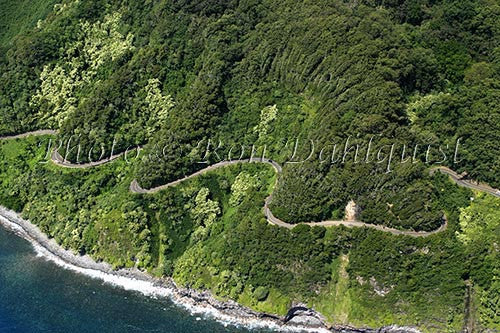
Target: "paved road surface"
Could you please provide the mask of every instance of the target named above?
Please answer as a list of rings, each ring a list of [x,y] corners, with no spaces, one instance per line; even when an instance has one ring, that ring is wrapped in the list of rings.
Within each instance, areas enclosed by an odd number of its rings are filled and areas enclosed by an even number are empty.
[[[265,163],[271,165],[279,175],[282,171],[281,166],[273,160],[256,158],[251,160],[247,159],[243,160],[226,161],[215,164],[194,173],[181,179],[176,180],[164,185],[149,189],[143,189],[136,180],[133,180],[130,186],[130,191],[139,194],[151,194],[156,193],[169,187],[175,186],[186,180],[214,170],[218,168],[241,163]],[[448,222],[446,216],[443,217],[443,223],[438,229],[428,232],[404,231],[392,228],[356,221],[337,220],[316,222],[304,222],[299,224],[306,224],[312,226],[322,226],[326,227],[343,225],[350,228],[361,227],[370,228],[390,233],[396,235],[405,235],[415,237],[424,237],[444,231],[448,227]],[[444,166],[430,168],[431,175],[436,171],[449,175],[452,180],[458,185],[491,194],[500,198],[500,190],[492,188],[486,184],[477,184],[464,179],[454,171]],[[52,161],[57,165],[62,167],[82,169],[102,165],[110,162],[124,155],[125,153],[118,154],[106,159],[94,162],[82,164],[75,164],[65,161],[63,157],[55,150],[51,157]],[[271,194],[265,201],[263,210],[269,223],[286,228],[291,229],[298,224],[290,224],[275,217],[269,207],[272,198]],[[17,135],[0,137],[0,140],[5,140],[23,138],[30,136],[41,135],[54,135],[58,133],[53,130],[40,130]]]
[[[438,167],[431,168],[431,174],[436,171],[440,171],[441,173],[446,174],[452,178],[452,179],[457,185],[488,193],[497,197],[500,197],[500,190],[493,188],[486,184],[481,184],[475,183],[469,180],[464,180],[461,175],[460,175],[451,169],[443,166]]]
[[[29,136],[51,135],[56,135],[57,133],[57,131],[53,130],[36,130],[38,131],[34,131],[21,134],[17,135],[7,136],[0,137],[0,140],[9,140],[16,139],[25,138]]]
[[[354,221],[338,220],[315,222],[304,222],[298,224],[306,224],[312,226],[323,226],[325,227],[338,226],[342,225],[350,228],[359,227],[366,227],[390,233],[396,235],[406,235],[414,237],[424,237],[444,231],[447,228],[448,224],[446,216],[444,216],[443,223],[438,229],[429,232],[405,231],[378,225],[370,224],[359,221]],[[131,192],[139,194],[151,194],[156,193],[169,187],[175,186],[186,180],[216,169],[222,167],[239,163],[249,163],[249,160],[237,160],[231,161],[221,162],[208,167],[186,177],[174,181],[167,184],[150,189],[143,189],[136,180],[133,180],[130,186]],[[272,200],[272,195],[265,199],[264,209],[264,213],[269,223],[286,228],[291,229],[298,225],[285,222],[275,217],[269,207],[269,205]],[[279,175],[283,169],[276,162],[268,159],[258,159],[251,161],[270,164]]]

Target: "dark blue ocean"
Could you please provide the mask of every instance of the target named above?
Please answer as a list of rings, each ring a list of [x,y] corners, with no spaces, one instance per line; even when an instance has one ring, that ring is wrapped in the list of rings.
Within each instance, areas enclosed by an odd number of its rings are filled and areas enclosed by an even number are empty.
[[[119,332],[180,332],[184,333],[205,332],[250,332],[233,326],[226,327],[215,321],[194,316],[165,299],[153,299],[134,292],[126,291],[91,278],[64,269],[36,255],[30,244],[26,241],[0,227],[0,333],[15,332],[29,333],[33,332],[90,333]]]

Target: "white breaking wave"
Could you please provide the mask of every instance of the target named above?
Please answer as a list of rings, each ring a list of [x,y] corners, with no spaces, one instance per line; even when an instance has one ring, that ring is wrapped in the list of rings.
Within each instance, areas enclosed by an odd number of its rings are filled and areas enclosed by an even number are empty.
[[[270,329],[275,331],[292,332],[306,332],[323,333],[332,332],[325,328],[313,328],[294,326],[287,326],[281,325],[273,321],[251,317],[246,318],[242,317],[236,317],[222,312],[212,306],[205,304],[198,304],[190,298],[178,295],[174,289],[156,285],[152,282],[108,273],[98,270],[80,267],[66,261],[49,251],[26,233],[24,229],[16,223],[11,221],[7,217],[0,215],[1,222],[18,235],[30,242],[35,251],[37,256],[52,262],[62,268],[87,276],[91,278],[100,280],[107,284],[124,289],[125,290],[138,292],[146,296],[156,298],[168,298],[175,304],[187,310],[192,316],[201,315],[206,319],[212,319],[226,326],[231,325],[238,327],[245,327],[251,329]]]
[[[284,327],[274,322],[251,318],[235,318],[229,315],[223,313],[211,306],[203,305],[196,305],[191,299],[184,297],[179,297],[173,289],[169,288],[156,286],[151,282],[107,273],[97,270],[82,268],[64,261],[36,243],[31,243],[38,255],[56,264],[61,267],[87,276],[92,278],[101,280],[105,283],[126,290],[139,292],[146,296],[157,298],[163,297],[171,300],[177,305],[182,307],[190,312],[192,316],[199,314],[215,320],[223,324],[230,324],[236,326],[244,326],[250,328],[267,328],[275,330],[295,332],[331,332],[326,329],[321,329],[290,327]]]

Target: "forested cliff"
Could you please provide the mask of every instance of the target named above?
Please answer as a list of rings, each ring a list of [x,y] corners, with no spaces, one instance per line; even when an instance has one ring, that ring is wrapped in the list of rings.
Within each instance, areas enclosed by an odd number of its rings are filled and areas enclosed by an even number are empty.
[[[429,174],[430,166],[445,165],[476,181],[500,188],[500,4],[493,0],[293,1],[289,0],[115,1],[0,1],[0,137],[48,128],[58,131],[57,136],[1,142],[0,157],[0,203],[22,213],[65,247],[114,263],[115,267],[138,267],[157,275],[172,276],[177,282],[212,292],[264,311],[283,313],[292,303],[305,302],[322,312],[331,322],[379,326],[392,323],[415,325],[430,331],[458,330],[463,323],[465,280],[474,284],[476,327],[498,329],[499,262],[498,251],[500,211],[498,199],[455,186],[445,176]],[[262,209],[265,198],[271,193],[273,214],[290,223],[342,219],[348,201],[356,202],[360,221],[403,230],[433,231],[448,219],[448,230],[424,239],[393,235],[375,230],[298,226],[290,231],[267,224]],[[264,154],[284,166],[279,178],[265,165],[238,165],[219,170],[150,196],[129,193],[128,186],[134,178],[146,189],[168,183],[229,157],[250,157],[253,145],[256,156]],[[141,146],[141,156],[130,161],[118,161],[93,169],[67,170],[45,162],[48,143],[61,140],[60,153],[77,164]]]

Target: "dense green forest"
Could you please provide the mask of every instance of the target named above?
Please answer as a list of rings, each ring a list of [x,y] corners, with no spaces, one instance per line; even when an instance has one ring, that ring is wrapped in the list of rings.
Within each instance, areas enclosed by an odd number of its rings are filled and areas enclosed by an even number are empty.
[[[0,203],[22,213],[63,246],[110,262],[116,267],[137,267],[158,275],[172,276],[178,283],[213,292],[263,311],[282,313],[294,302],[303,301],[325,314],[331,322],[378,326],[392,323],[413,324],[430,331],[456,331],[462,326],[466,283],[473,282],[477,327],[499,329],[498,245],[500,214],[498,199],[455,187],[442,175],[429,175],[429,166],[443,164],[475,180],[500,188],[500,4],[493,0],[292,1],[288,0],[118,1],[0,1],[0,136],[47,128],[59,131],[57,136],[0,143]],[[449,230],[424,239],[396,236],[374,230],[299,226],[290,231],[267,224],[261,209],[269,192],[274,192],[271,208],[276,216],[290,223],[343,218],[346,203],[355,200],[361,221],[406,230],[429,231],[437,229],[447,215]],[[263,154],[284,166],[274,190],[275,173],[266,165],[248,165],[225,168],[150,196],[129,194],[128,186],[135,177],[145,189],[175,180],[229,156],[251,156],[253,145],[256,155]],[[122,160],[90,170],[64,170],[44,161],[48,140],[61,141],[61,152],[74,162],[83,162],[141,145],[141,156],[130,164]]]
[[[45,161],[47,137],[2,142],[0,149],[1,164],[0,203],[18,211],[66,248],[112,263],[116,267],[136,267],[158,276],[172,276],[177,283],[200,289],[209,289],[220,298],[231,298],[261,311],[284,314],[294,301],[304,302],[321,312],[333,323],[379,326],[395,323],[413,325],[432,331],[437,327],[442,330],[456,331],[462,326],[465,280],[472,278],[478,291],[478,315],[485,327],[497,327],[497,289],[498,253],[493,244],[498,241],[498,214],[500,199],[481,197],[470,206],[471,191],[454,186],[444,175],[436,176],[431,182],[440,189],[437,199],[448,215],[449,227],[446,231],[427,238],[399,236],[368,229],[327,228],[301,225],[291,230],[267,224],[261,209],[264,199],[273,188],[274,172],[268,165],[244,164],[224,168],[173,187],[154,195],[132,195],[128,189],[136,162],[131,165],[122,160],[96,168],[78,170],[61,168]],[[492,242],[483,242],[486,234]]]

